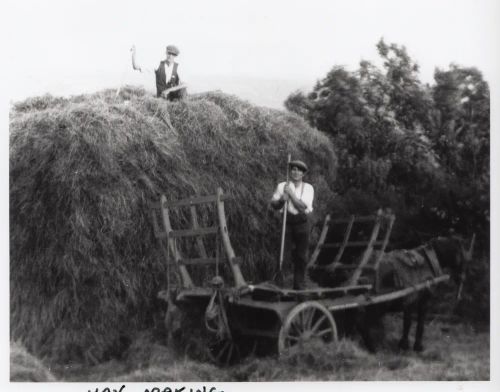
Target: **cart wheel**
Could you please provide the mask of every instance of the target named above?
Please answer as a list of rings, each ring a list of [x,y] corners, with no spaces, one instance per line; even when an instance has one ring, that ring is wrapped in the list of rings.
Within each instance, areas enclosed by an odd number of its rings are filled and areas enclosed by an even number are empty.
[[[326,307],[317,302],[305,302],[294,307],[286,317],[279,334],[278,347],[280,356],[289,348],[295,346],[302,346],[309,342],[320,339],[324,342],[336,342],[338,338],[336,325],[333,317]]]
[[[215,338],[208,342],[207,349],[208,356],[210,357],[211,361],[221,366],[228,366],[238,362],[240,360],[241,356],[240,350],[238,344],[234,340],[230,338],[226,338],[220,339]]]
[[[220,291],[215,291],[205,312],[205,325],[208,336],[206,351],[211,361],[222,366],[227,366],[236,363],[241,357],[241,355],[238,343],[232,333],[226,312],[225,303],[224,299]]]

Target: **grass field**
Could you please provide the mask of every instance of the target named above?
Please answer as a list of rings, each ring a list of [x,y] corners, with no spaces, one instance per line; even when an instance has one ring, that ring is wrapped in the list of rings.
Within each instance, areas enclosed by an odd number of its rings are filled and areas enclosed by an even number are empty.
[[[291,352],[280,358],[273,356],[259,358],[251,357],[232,367],[220,368],[211,364],[199,362],[177,353],[157,341],[147,332],[140,335],[121,360],[114,360],[91,367],[75,364],[52,367],[49,379],[65,382],[73,381],[100,382],[187,382],[206,381],[214,382],[301,381],[462,381],[466,380],[485,381],[490,380],[490,354],[489,333],[454,321],[435,318],[428,321],[424,342],[425,350],[421,353],[398,351],[397,344],[401,327],[400,316],[389,315],[384,322],[386,337],[377,354],[369,354],[357,341],[341,340],[334,346],[312,346],[300,352]],[[15,381],[15,358],[11,355],[11,380]],[[39,378],[26,381],[43,381]],[[37,363],[37,374],[41,366]]]

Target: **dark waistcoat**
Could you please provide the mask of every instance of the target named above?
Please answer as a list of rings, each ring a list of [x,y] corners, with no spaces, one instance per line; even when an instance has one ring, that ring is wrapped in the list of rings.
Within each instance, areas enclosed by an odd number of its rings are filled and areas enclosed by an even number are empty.
[[[161,61],[159,67],[155,71],[156,83],[157,93],[157,97],[160,97],[162,92],[166,89],[175,86],[179,85],[179,77],[177,73],[178,64],[174,62],[174,64],[171,77],[169,81],[166,81],[165,66],[165,61]]]

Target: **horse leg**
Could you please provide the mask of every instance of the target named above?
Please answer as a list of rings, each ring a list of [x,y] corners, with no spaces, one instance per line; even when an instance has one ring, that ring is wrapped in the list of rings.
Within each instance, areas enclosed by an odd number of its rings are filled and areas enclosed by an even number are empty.
[[[360,333],[361,336],[367,350],[371,353],[375,353],[376,351],[376,346],[370,330],[369,328],[365,326],[361,328]]]
[[[399,348],[403,350],[408,350],[409,348],[409,333],[411,325],[411,321],[412,311],[410,304],[404,308],[403,313],[403,330],[402,337],[399,343]]]
[[[424,348],[422,343],[425,323],[425,317],[427,309],[427,296],[425,295],[418,301],[417,320],[417,325],[416,329],[414,346],[413,347],[414,351],[419,352],[423,351]]]
[[[371,353],[376,353],[376,345],[374,339],[372,335],[371,326],[374,322],[375,318],[374,319],[375,314],[373,312],[366,309],[361,309],[363,310],[358,310],[356,317],[356,323],[358,331],[360,335],[367,350]]]

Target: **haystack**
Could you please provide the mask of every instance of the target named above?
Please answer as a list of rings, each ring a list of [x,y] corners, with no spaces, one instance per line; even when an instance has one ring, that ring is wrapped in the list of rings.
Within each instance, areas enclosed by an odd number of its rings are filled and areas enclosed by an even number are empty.
[[[314,184],[316,191],[316,217],[322,218],[332,191],[336,158],[329,140],[298,117],[278,110],[256,107],[235,97],[218,92],[194,95],[182,102],[171,103],[150,96],[143,90],[127,86],[117,96],[113,90],[68,98],[46,96],[28,99],[13,106],[10,117],[10,229],[11,337],[22,341],[32,353],[61,362],[73,360],[100,361],[116,353],[131,334],[150,325],[157,310],[156,293],[166,287],[166,267],[152,229],[148,204],[164,193],[170,199],[215,193],[218,185],[235,200],[227,204],[228,223],[235,252],[244,259],[242,270],[249,281],[268,279],[279,249],[279,220],[266,212],[267,203],[278,180],[283,180],[287,154],[306,160],[310,166],[308,181]]]

